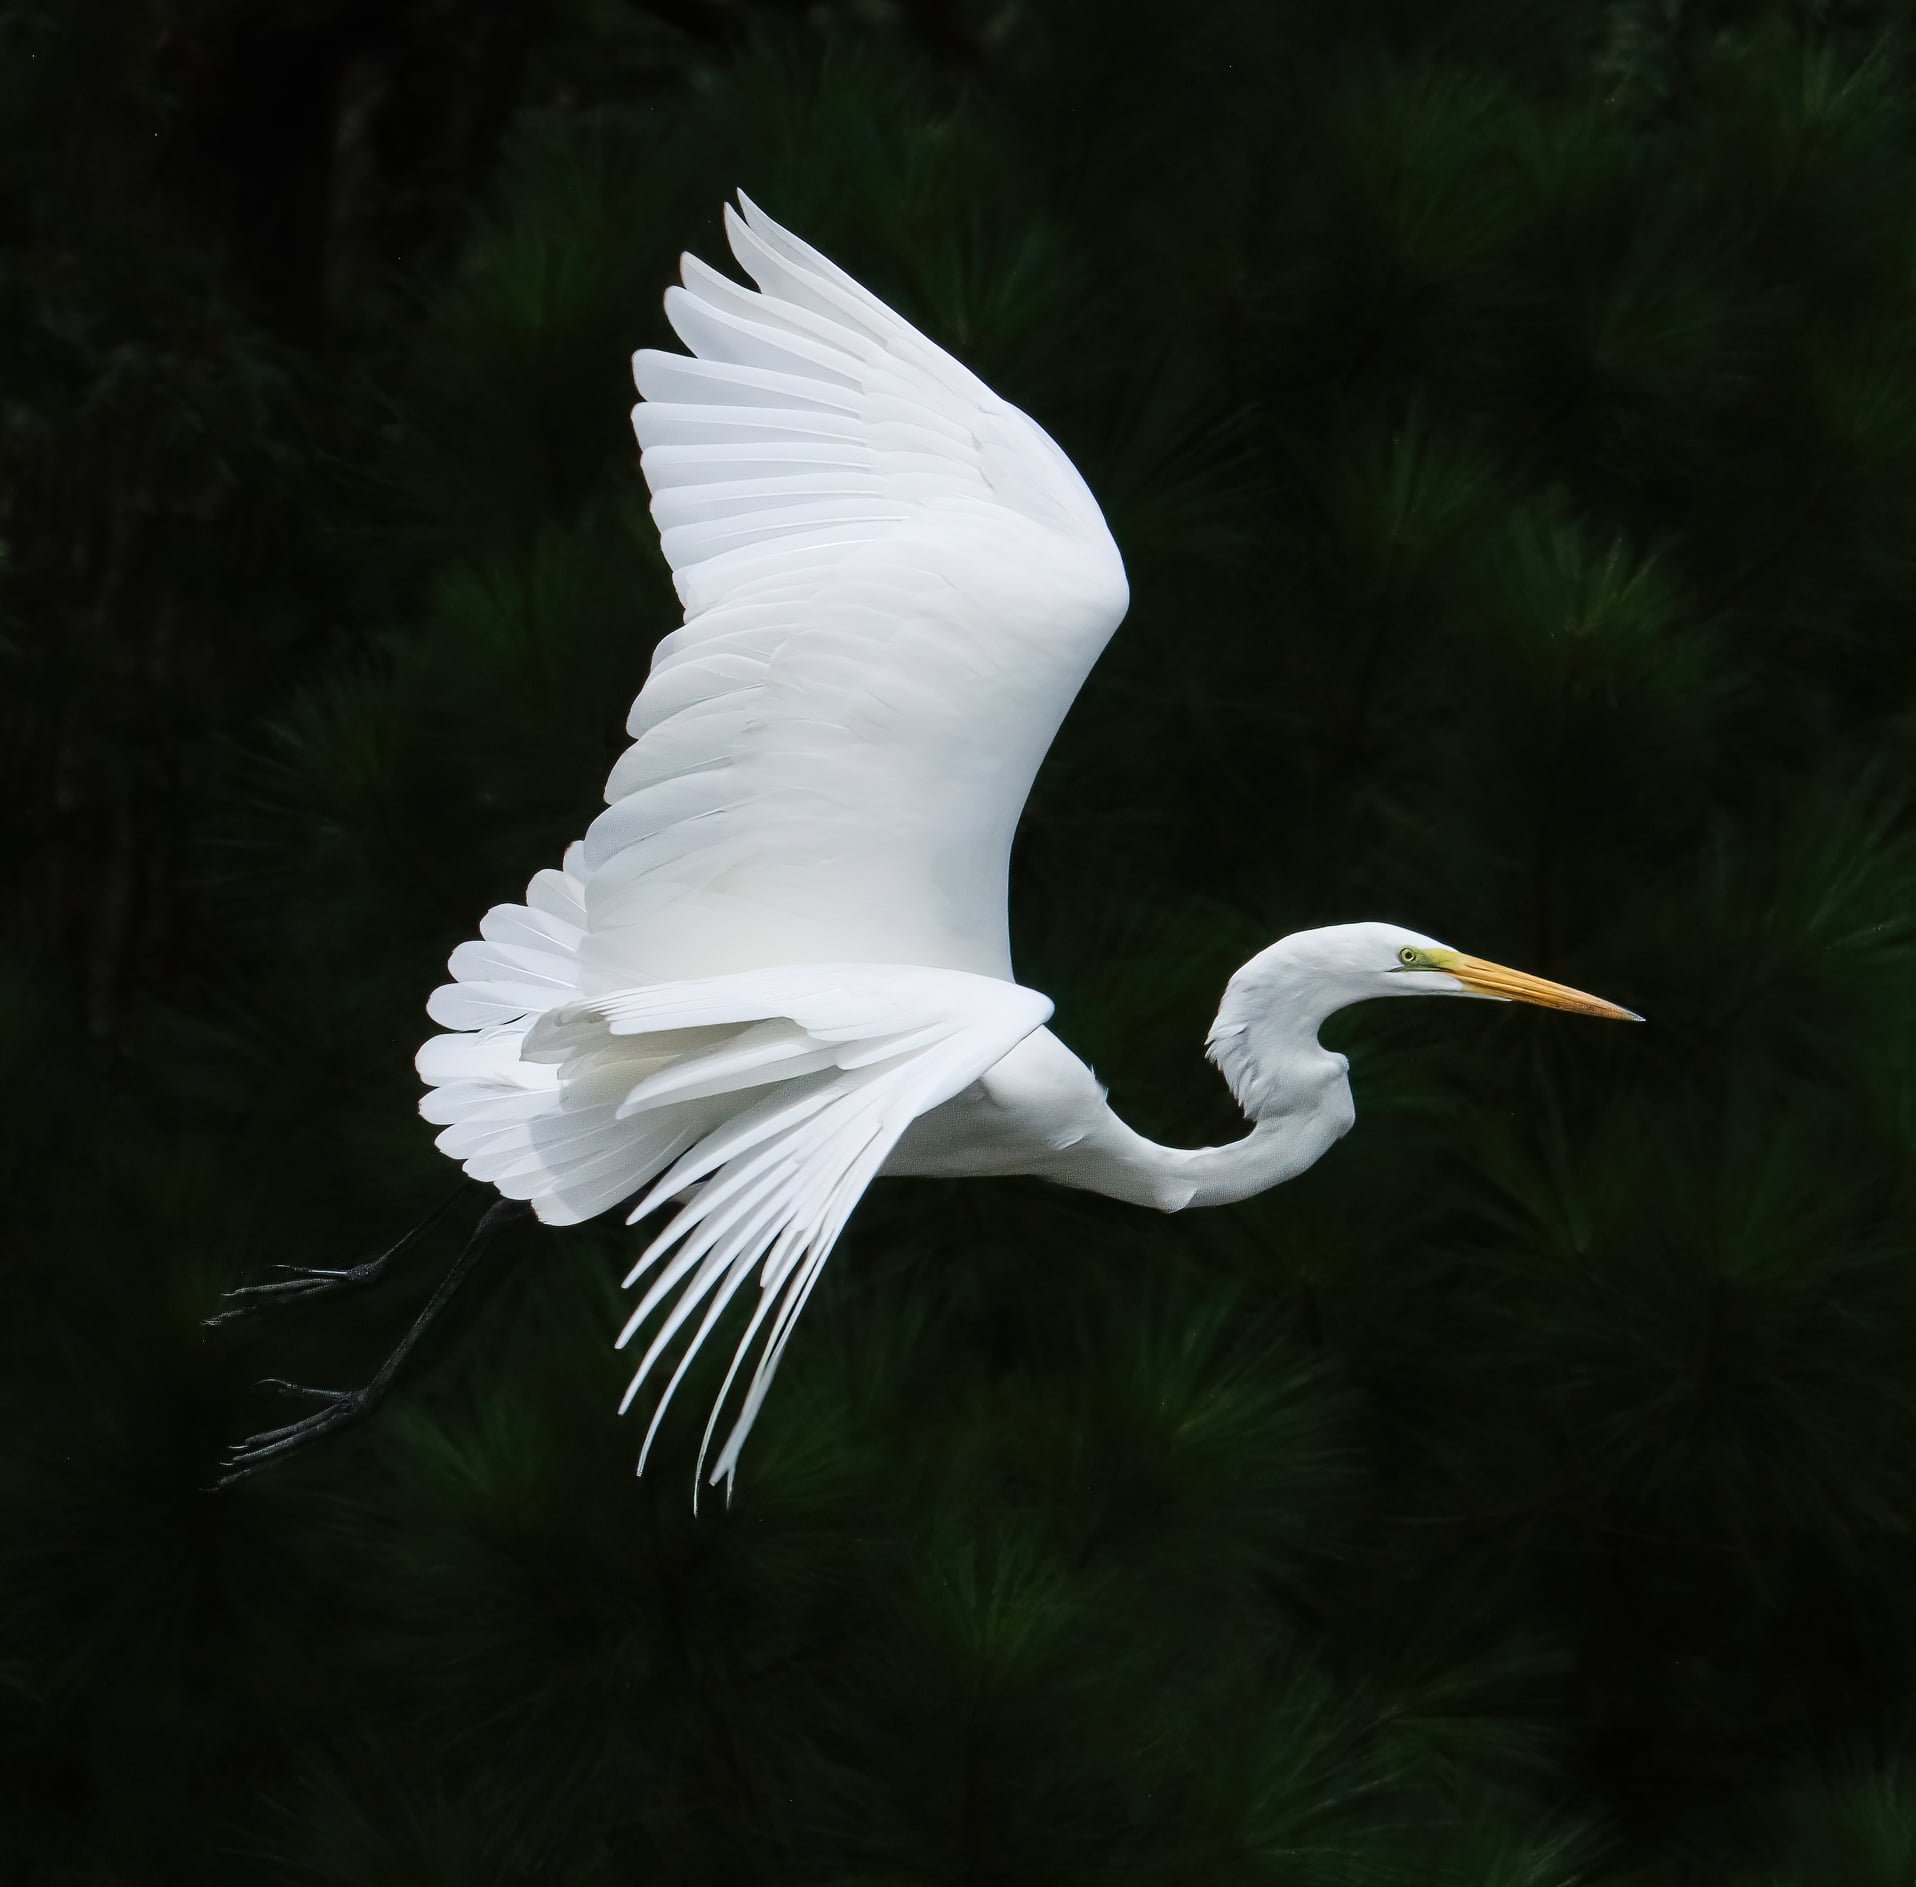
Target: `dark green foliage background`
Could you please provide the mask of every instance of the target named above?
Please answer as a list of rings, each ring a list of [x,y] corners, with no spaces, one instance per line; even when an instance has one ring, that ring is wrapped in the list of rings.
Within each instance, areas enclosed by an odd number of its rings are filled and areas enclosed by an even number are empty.
[[[25,1882],[1268,1882],[1290,1887],[1907,1887],[1916,1874],[1916,1243],[1910,1222],[1916,838],[1904,792],[1916,709],[1916,52],[1890,7],[1418,0],[488,4],[123,0],[117,8],[0,7],[0,692],[15,888],[4,953],[6,1311],[0,1326],[0,1860]],[[256,1377],[361,1378],[409,1310],[407,1296],[208,1337],[217,1293],[273,1262],[335,1263],[380,1247],[446,1189],[409,1066],[447,950],[585,825],[671,601],[624,422],[627,350],[665,337],[658,299],[682,246],[719,256],[719,201],[740,182],[1034,413],[1083,467],[1128,558],[1135,603],[1040,779],[1015,863],[1018,961],[1139,1127],[1188,1144],[1233,1131],[1198,1044],[1228,970],[1284,930],[1362,916],[1398,920],[1642,1007],[1641,1031],[1456,1004],[1345,1015],[1361,1127],[1307,1178],[1242,1208],[1166,1220],[1026,1184],[878,1187],[804,1319],[729,1512],[688,1513],[693,1401],[642,1483],[617,1399],[622,1227],[550,1234],[375,1426],[227,1497],[202,1491],[221,1445],[279,1416]]]

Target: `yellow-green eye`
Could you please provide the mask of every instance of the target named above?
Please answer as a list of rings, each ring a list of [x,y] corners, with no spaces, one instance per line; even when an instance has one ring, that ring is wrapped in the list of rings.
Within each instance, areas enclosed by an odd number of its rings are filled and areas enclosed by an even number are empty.
[[[1422,961],[1422,953],[1414,947],[1404,945],[1399,952],[1400,962],[1407,967],[1414,967]]]

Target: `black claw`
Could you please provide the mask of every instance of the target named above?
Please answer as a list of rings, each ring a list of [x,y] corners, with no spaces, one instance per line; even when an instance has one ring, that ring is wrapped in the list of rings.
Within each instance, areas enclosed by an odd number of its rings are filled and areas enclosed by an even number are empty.
[[[222,1461],[223,1472],[213,1482],[215,1489],[231,1486],[300,1447],[362,1419],[371,1410],[375,1400],[362,1390],[335,1393],[269,1379],[273,1385],[298,1393],[328,1397],[325,1406],[298,1421],[258,1432],[230,1450]]]
[[[393,1272],[472,1189],[464,1181],[459,1188],[385,1252],[376,1257],[348,1267],[331,1268],[279,1263],[270,1268],[284,1275],[233,1289],[224,1294],[225,1308],[202,1321],[208,1329],[231,1323],[257,1310],[355,1290],[376,1283]]]
[[[352,1393],[302,1384],[278,1377],[267,1377],[260,1380],[257,1386],[280,1391],[286,1393],[311,1397],[324,1401],[342,1400]]]
[[[237,1320],[259,1309],[347,1290],[359,1284],[373,1281],[379,1274],[371,1265],[340,1269],[324,1269],[281,1265],[274,1268],[289,1274],[285,1277],[234,1288],[223,1295],[229,1307],[202,1321],[209,1328]]]

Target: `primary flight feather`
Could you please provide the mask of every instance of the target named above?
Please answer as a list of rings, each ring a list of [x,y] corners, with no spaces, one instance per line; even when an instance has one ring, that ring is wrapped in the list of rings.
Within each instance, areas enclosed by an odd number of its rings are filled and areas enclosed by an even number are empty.
[[[494,907],[427,1006],[442,1030],[417,1057],[440,1147],[471,1175],[558,1225],[626,1206],[630,1222],[668,1213],[626,1281],[644,1289],[618,1342],[644,1344],[622,1408],[659,1382],[639,1466],[692,1359],[735,1299],[754,1300],[706,1428],[699,1472],[727,1485],[804,1303],[861,1192],[877,1174],[1032,1174],[1165,1210],[1239,1200],[1302,1172],[1353,1124],[1346,1060],[1316,1041],[1325,1016],[1365,997],[1435,993],[1522,1000],[1618,1018],[1630,1012],[1385,924],[1339,925],[1282,939],[1232,977],[1207,1046],[1251,1123],[1235,1144],[1183,1151],[1146,1141],[1116,1118],[1092,1072],[1045,1027],[1052,1003],[1012,980],[1006,875],[1013,832],[1039,762],[1129,601],[1121,559],[1085,482],[1045,432],[840,270],[741,196],[724,227],[749,289],[688,256],[664,308],[687,354],[642,350],[633,358],[641,464],[686,621],[659,644],[596,821],[518,904]]]

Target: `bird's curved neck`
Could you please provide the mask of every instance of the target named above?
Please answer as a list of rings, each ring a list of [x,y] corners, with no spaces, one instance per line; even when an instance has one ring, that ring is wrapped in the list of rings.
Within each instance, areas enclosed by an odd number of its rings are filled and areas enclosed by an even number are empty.
[[[1139,1135],[1112,1113],[1105,1131],[1078,1150],[1077,1170],[1067,1182],[1163,1211],[1235,1203],[1290,1180],[1312,1166],[1353,1125],[1354,1113],[1346,1060],[1316,1041],[1322,1015],[1301,1006],[1263,1013],[1258,1019],[1254,1055],[1234,1061],[1230,1041],[1214,1032],[1212,1052],[1252,1121],[1248,1134],[1226,1145],[1186,1149],[1164,1146]],[[1256,1080],[1245,1074],[1254,1065]]]

